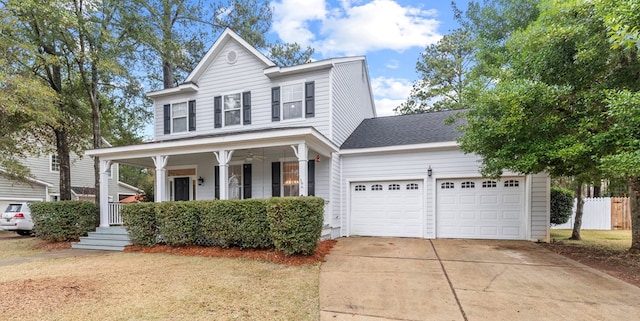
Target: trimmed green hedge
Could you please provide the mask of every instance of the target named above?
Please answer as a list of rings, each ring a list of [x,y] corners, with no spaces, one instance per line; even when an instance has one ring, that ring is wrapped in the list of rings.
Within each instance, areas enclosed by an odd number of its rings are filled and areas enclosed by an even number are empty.
[[[286,254],[299,254],[309,255],[313,253],[317,247],[321,235],[323,220],[323,211],[324,203],[323,199],[316,197],[286,197],[282,198],[272,198],[269,200],[268,215],[271,237],[277,250],[283,251]]]
[[[575,195],[573,191],[565,189],[558,187],[552,187],[550,193],[550,223],[555,225],[562,224],[566,223],[571,218],[573,211],[573,207]]]
[[[193,245],[199,240],[206,243],[226,247],[237,246],[243,248],[265,248],[273,246],[278,250],[288,254],[312,254],[317,247],[322,231],[324,201],[317,197],[287,197],[285,198],[172,202],[131,204],[124,206],[122,216],[134,245],[153,246],[159,239],[168,245],[175,246]]]
[[[153,246],[157,243],[158,237],[158,224],[156,216],[156,203],[141,202],[128,204],[122,207],[121,213],[124,223],[127,228],[130,238],[133,244],[145,246]]]
[[[204,239],[222,247],[238,246],[244,248],[266,248],[274,245],[269,236],[269,226],[266,213],[267,204],[267,200],[230,200],[226,201],[210,201],[203,203],[201,219],[201,232]]]
[[[180,246],[193,245],[199,236],[200,226],[200,202],[178,201],[176,202],[164,202],[156,204],[156,212],[158,223],[159,233],[166,244],[172,246]]]
[[[98,205],[92,202],[84,201],[61,201],[59,202],[39,202],[30,204],[31,214],[34,221],[34,227],[35,235],[43,240],[52,241],[76,241],[82,236],[86,236],[88,232],[95,230],[99,223],[99,209]]]

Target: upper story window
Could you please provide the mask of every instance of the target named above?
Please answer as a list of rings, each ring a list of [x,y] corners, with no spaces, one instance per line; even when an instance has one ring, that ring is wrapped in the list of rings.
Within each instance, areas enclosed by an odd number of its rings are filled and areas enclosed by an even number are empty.
[[[196,104],[194,99],[190,101],[178,102],[171,104],[166,104],[163,106],[164,120],[163,124],[164,130],[164,134],[179,133],[196,130]]]
[[[180,103],[176,103],[171,106],[171,115],[172,133],[185,132],[187,131],[187,115],[188,117],[187,102],[182,102]]]
[[[272,88],[272,121],[310,118],[315,116],[315,82],[311,81],[312,82],[283,84],[281,87],[276,87]]]
[[[234,93],[229,93],[222,96],[218,96],[214,97],[214,128],[221,128],[225,126],[247,125],[251,124],[251,92],[236,92]]]
[[[241,121],[241,93],[233,93],[235,94],[224,95],[224,126],[236,125],[240,125]]]
[[[290,85],[282,86],[282,119],[285,120],[299,118],[303,118],[303,83]]]
[[[50,158],[50,171],[53,172],[59,172],[60,170],[60,162],[57,154],[52,154]]]

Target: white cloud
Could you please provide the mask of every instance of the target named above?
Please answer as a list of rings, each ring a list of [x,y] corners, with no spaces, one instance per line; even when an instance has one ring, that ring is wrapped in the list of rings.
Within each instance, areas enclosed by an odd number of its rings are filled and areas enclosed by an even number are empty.
[[[404,102],[406,101],[403,99],[392,99],[384,98],[382,99],[375,99],[376,108],[376,112],[378,117],[386,116],[395,115],[394,109]]]
[[[326,4],[324,0],[283,0],[270,3],[273,8],[273,28],[281,39],[285,42],[296,42],[304,46],[311,44],[315,39],[313,32],[309,28],[309,22],[316,20],[323,20],[327,14],[326,8]]]
[[[365,3],[361,1],[342,1],[340,7],[329,8],[328,4],[322,0],[283,0],[272,3],[274,10],[274,20],[273,29],[284,42],[297,42],[303,45],[311,45],[320,53],[325,56],[346,55],[358,55],[373,51],[389,49],[400,52],[413,47],[423,47],[436,42],[442,37],[437,31],[440,22],[434,18],[438,12],[410,6],[404,7],[392,0],[374,0]],[[318,30],[312,30],[311,26],[315,23],[319,24]]]
[[[390,59],[385,65],[386,68],[393,69],[398,69],[400,65],[400,62],[396,59]]]
[[[400,105],[401,103],[405,102],[410,93],[412,86],[412,82],[405,79],[380,77],[376,77],[371,80],[372,89],[375,96],[376,111],[378,116],[382,116],[393,115],[394,113],[393,109]]]

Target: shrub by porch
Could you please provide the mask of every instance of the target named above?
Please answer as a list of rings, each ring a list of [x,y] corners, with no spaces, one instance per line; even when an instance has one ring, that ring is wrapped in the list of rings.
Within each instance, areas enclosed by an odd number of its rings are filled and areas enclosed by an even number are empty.
[[[60,202],[35,202],[30,204],[31,213],[34,224],[35,235],[40,238],[47,241],[72,241],[77,240],[82,236],[86,236],[88,232],[93,231],[98,226],[99,218],[98,206],[95,203],[86,201],[62,201]]]
[[[278,197],[269,199],[196,201],[131,204],[124,206],[122,213],[124,222],[135,245],[152,246],[160,241],[172,246],[181,246],[203,244],[225,247],[236,246],[243,248],[264,248],[274,246],[278,250],[288,254],[312,254],[316,248],[322,231],[324,200],[317,197]]]

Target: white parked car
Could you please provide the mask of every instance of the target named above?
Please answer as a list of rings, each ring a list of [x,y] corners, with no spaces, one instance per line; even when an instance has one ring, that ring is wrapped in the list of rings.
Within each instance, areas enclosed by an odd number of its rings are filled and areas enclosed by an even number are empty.
[[[9,231],[13,231],[23,236],[30,236],[33,232],[33,222],[30,211],[29,207],[29,203],[15,203],[9,204],[6,210],[2,214],[0,218],[0,229]]]

